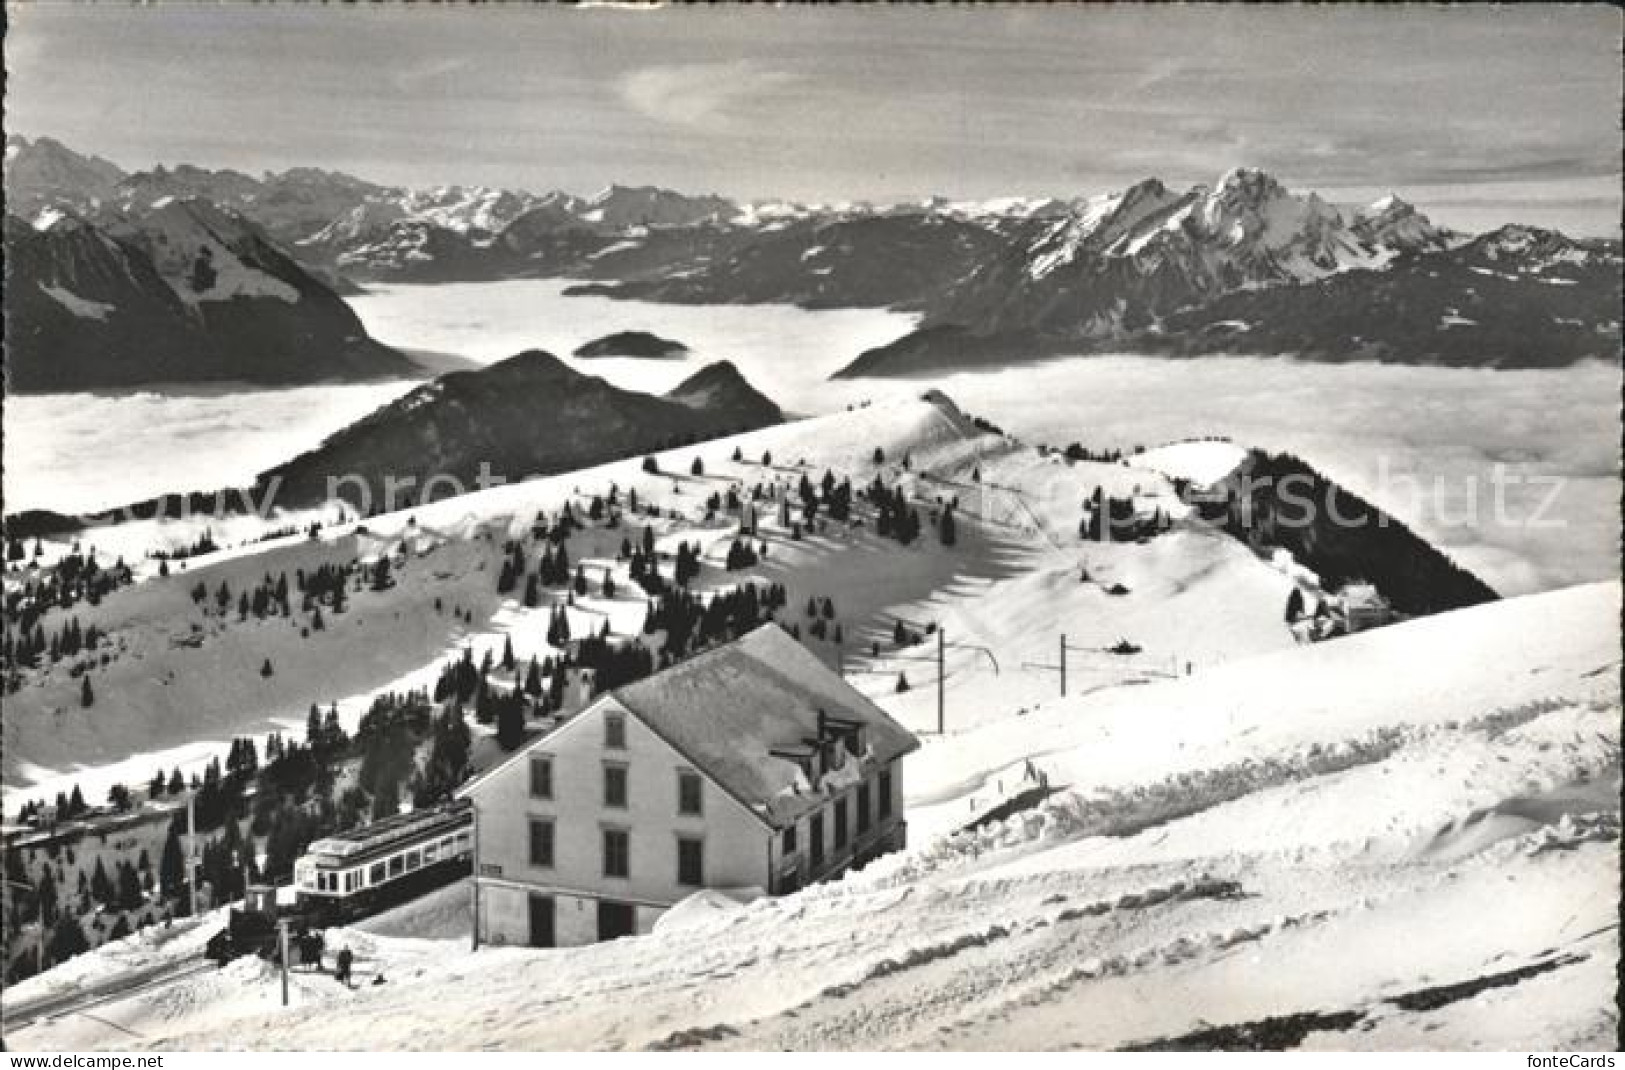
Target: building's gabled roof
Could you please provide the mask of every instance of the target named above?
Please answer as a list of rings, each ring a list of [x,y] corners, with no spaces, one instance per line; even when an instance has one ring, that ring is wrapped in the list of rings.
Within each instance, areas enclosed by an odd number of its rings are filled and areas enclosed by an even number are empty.
[[[772,828],[783,826],[823,804],[825,796],[796,760],[820,734],[820,719],[844,729],[861,725],[862,752],[858,760],[876,768],[918,748],[918,740],[776,624],[768,624],[729,644],[695,656],[671,668],[603,696],[589,710],[611,700],[649,728],[694,767]],[[457,791],[465,798],[559,732],[569,731],[578,717],[523,748],[508,761]],[[824,778],[831,785],[851,782],[851,763]]]
[[[777,625],[767,624],[729,644],[694,657],[656,675],[618,689],[613,694],[624,707],[708,776],[773,826],[785,824],[824,803],[796,762],[774,753],[803,752],[819,734],[820,718],[863,726],[863,761],[881,765],[919,748],[916,738]]]

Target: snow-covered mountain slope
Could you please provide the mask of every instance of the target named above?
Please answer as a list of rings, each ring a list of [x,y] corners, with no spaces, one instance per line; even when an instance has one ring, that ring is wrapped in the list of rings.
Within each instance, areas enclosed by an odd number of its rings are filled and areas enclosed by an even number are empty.
[[[704,222],[720,222],[732,216],[738,210],[732,201],[712,195],[691,196],[671,190],[649,186],[628,187],[616,184],[606,188],[588,200],[580,213],[583,219],[617,230],[633,227],[666,228],[689,226]]]
[[[144,210],[117,215],[101,225],[61,212],[42,230],[7,217],[6,238],[8,258],[7,342],[11,389],[26,391],[67,390],[160,383],[236,381],[282,383],[414,376],[418,367],[404,356],[370,339],[348,306],[245,218],[201,199],[165,199]]]
[[[61,217],[43,232],[7,224],[13,288],[8,291],[8,338],[11,389],[22,391],[67,390],[159,383],[238,381],[281,383],[416,375],[416,366],[406,358],[370,340],[351,312],[328,288],[273,249],[236,227],[219,228],[188,215],[184,227],[163,229],[151,237],[128,229],[117,238],[83,221]]]
[[[1366,245],[1404,252],[1415,252],[1445,249],[1467,240],[1467,236],[1436,226],[1414,206],[1391,192],[1368,205],[1352,209],[1351,229]]]
[[[1560,368],[1586,359],[1617,361],[1620,351],[1621,257],[1618,242],[1572,240],[1556,232],[1511,225],[1467,241],[1453,241],[1437,251],[1400,257],[1382,271],[1349,271],[1316,284],[1233,291],[1203,305],[1174,311],[1155,326],[1132,334],[1121,343],[1142,351],[1194,355],[1216,352],[1283,354],[1321,360],[1373,360],[1466,367]]]
[[[300,722],[311,701],[338,701],[346,717],[358,718],[375,690],[431,684],[443,660],[464,646],[499,649],[510,636],[521,659],[554,651],[544,636],[552,603],[527,609],[495,591],[505,539],[530,539],[535,518],[571,503],[578,513],[613,486],[661,512],[576,536],[571,557],[616,578],[616,598],[581,600],[577,631],[609,621],[620,639],[639,635],[646,604],[616,550],[646,523],[668,551],[684,540],[702,547],[702,592],[756,579],[787,585],[790,607],[832,598],[843,639],[808,637],[812,648],[916,729],[936,727],[931,644],[898,646],[892,633],[899,617],[915,632],[935,623],[946,629],[948,717],[955,730],[1033,708],[1058,692],[1057,674],[1027,664],[1054,664],[1060,633],[1068,635],[1070,694],[1126,681],[1146,682],[1293,645],[1281,610],[1294,586],[1318,598],[1314,577],[1201,522],[1179,498],[1171,478],[1149,466],[1066,461],[985,430],[935,392],[922,399],[868,406],[659,452],[653,473],[636,457],[566,474],[497,486],[378,516],[340,521],[333,506],[271,511],[268,515],[130,521],[80,530],[73,542],[132,564],[143,582],[88,606],[47,613],[41,624],[52,632],[74,617],[107,633],[113,658],[92,670],[98,703],[88,710],[78,703],[82,656],[26,672],[23,688],[8,699],[7,782],[17,800],[81,785],[98,796],[116,781],[145,782],[153,764],[194,766],[235,736]],[[729,573],[723,566],[741,524],[736,512],[706,517],[711,494],[792,493],[803,476],[818,483],[827,470],[861,490],[877,477],[904,490],[922,519],[922,536],[906,547],[864,525],[827,524],[796,536],[800,519],[766,506],[756,544],[770,551],[755,567]],[[397,562],[389,591],[357,590],[345,615],[328,614],[318,635],[310,608],[261,620],[213,610],[222,582],[230,602],[272,576],[372,560],[382,552]],[[1097,490],[1127,503],[1149,527],[1143,541],[1101,542],[1081,537],[1083,506]],[[672,393],[681,405],[755,404],[724,367]],[[221,549],[189,559],[164,578],[149,553],[190,547],[207,532]],[[945,546],[935,529],[941,503],[957,499],[957,541]],[[426,388],[391,410],[431,411],[438,391]],[[314,523],[325,525],[317,539],[294,534]],[[533,410],[524,396],[513,397],[526,420]],[[198,604],[190,594],[200,582],[210,596]],[[46,561],[69,546],[48,543]],[[1178,458],[1152,458],[1172,472]],[[268,656],[275,673],[257,672]],[[266,499],[269,483],[248,496]]]
[[[706,228],[661,232],[657,243],[640,243],[646,251],[666,254],[638,261],[629,255],[610,260],[608,248],[595,254],[590,276],[622,280],[578,287],[573,292],[677,302],[686,304],[791,303],[807,308],[928,306],[940,292],[956,283],[1001,245],[1000,239],[985,227],[945,213],[912,212],[829,219],[820,217],[798,220],[760,232]]]
[[[399,1047],[788,1049],[1230,1047],[1610,1050],[1614,1041],[1620,818],[1619,584],[1610,582],[1464,610],[1328,643],[1229,663],[1181,680],[1097,692],[927,743],[908,768],[911,847],[841,881],[736,908],[712,899],[648,936],[571,950],[468,949],[442,899],[417,914],[436,939],[409,939],[391,924],[329,934],[329,945],[355,949],[359,975],[389,982],[348,990],[323,977],[294,974],[294,1007],[276,1007],[277,976],[255,959],[9,1036],[16,1049],[149,1046],[189,1049]],[[1038,807],[963,833],[926,835],[986,781],[1037,775],[1056,792]],[[111,944],[62,976],[26,982],[8,1000],[115,975],[132,956]]]

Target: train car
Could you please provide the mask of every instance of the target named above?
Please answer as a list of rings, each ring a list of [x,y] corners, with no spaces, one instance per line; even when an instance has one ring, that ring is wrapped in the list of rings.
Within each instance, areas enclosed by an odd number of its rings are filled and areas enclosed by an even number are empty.
[[[325,923],[352,920],[470,874],[473,854],[471,805],[463,802],[396,815],[312,843],[294,867],[294,882],[301,910]]]

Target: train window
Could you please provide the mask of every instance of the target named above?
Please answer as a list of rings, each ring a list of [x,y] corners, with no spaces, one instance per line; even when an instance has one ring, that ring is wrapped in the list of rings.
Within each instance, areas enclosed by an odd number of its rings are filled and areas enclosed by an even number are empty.
[[[391,878],[401,875],[404,871],[404,856],[400,855],[396,855],[388,860],[389,874]]]
[[[369,872],[369,883],[374,884],[381,883],[385,878],[385,864],[382,862],[371,865]]]
[[[420,868],[422,863],[421,851],[415,850],[406,853],[406,867],[408,871],[414,871]]]
[[[423,849],[423,859],[425,864],[431,864],[438,858],[439,846],[436,842],[425,845]]]

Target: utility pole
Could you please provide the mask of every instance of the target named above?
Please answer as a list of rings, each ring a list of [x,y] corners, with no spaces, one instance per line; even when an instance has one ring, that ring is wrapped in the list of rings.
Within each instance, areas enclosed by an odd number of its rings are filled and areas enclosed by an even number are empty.
[[[937,732],[940,737],[945,734],[945,640],[944,629],[939,626],[937,632]]]
[[[472,849],[470,883],[472,901],[471,906],[472,927],[471,942],[471,951],[477,951],[480,946],[480,889],[478,881],[479,873],[479,807],[475,803],[472,807]]]
[[[190,913],[195,919],[198,915],[198,896],[195,804],[197,789],[193,789],[188,793],[187,810],[188,825],[187,862],[187,877],[190,893]]]
[[[1067,694],[1068,655],[1070,651],[1082,651],[1089,649],[1068,643],[1066,634],[1062,633],[1059,638],[1058,651],[1058,662],[1054,665],[1041,663],[1024,662],[1022,668],[1055,671],[1059,672],[1060,690],[1060,695],[1063,699]]]
[[[999,675],[1000,669],[996,658],[990,649],[982,645],[946,641],[944,629],[939,625],[926,626],[898,617],[893,619],[912,626],[934,630],[937,637],[937,649],[935,654],[916,655],[904,654],[893,654],[883,657],[884,661],[927,661],[936,663],[937,731],[939,735],[945,734],[945,682],[946,678],[945,653],[947,648],[966,649],[978,652],[987,657],[992,664],[995,675]],[[889,674],[891,669],[865,668],[849,670],[853,674]]]
[[[281,996],[282,1004],[285,1008],[289,1002],[289,956],[288,919],[282,917],[278,922],[278,935],[281,969]]]

